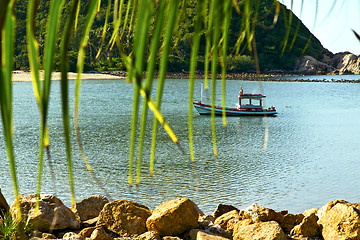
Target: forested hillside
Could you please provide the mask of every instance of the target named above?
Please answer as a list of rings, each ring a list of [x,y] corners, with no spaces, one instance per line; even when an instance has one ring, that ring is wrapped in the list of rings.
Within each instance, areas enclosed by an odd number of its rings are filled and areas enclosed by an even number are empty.
[[[331,56],[331,52],[323,48],[321,44],[301,22],[301,21],[282,5],[276,25],[273,24],[276,7],[273,0],[261,0],[259,7],[254,3],[252,13],[258,12],[257,18],[252,21],[252,25],[255,26],[255,38],[257,54],[261,71],[282,70],[293,70],[296,60],[304,54],[312,56],[320,61],[324,55]],[[111,36],[113,13],[109,14],[107,33],[99,59],[94,59],[101,45],[101,35],[106,17],[106,7],[107,1],[103,1],[103,5],[95,20],[90,36],[85,67],[85,71],[125,70],[120,52],[116,46],[110,51],[108,44]],[[235,46],[240,34],[243,24],[241,14],[237,13],[234,8],[232,15],[232,19],[230,27],[228,72],[243,72],[254,71],[254,51],[249,51],[245,40],[239,48],[240,52],[236,55]],[[187,16],[181,21],[190,21],[189,28],[178,32],[181,36],[180,41],[174,43],[170,58],[169,71],[175,72],[188,71],[189,67],[193,22],[193,12],[196,1],[188,1]],[[26,41],[26,15],[28,0],[17,1],[16,9],[17,25],[15,51],[15,69],[29,69]],[[87,1],[81,1],[81,7],[77,30],[70,45],[69,57],[70,61],[70,71],[75,71],[78,49],[87,9]],[[46,19],[48,12],[49,0],[39,0],[39,7],[37,11],[36,28],[40,48],[40,52],[43,47],[46,30]],[[133,38],[132,33],[125,32],[120,40],[124,51],[131,52]],[[205,34],[203,34],[200,49],[199,63],[198,67],[201,72],[203,68],[205,46]],[[60,32],[59,41],[61,37]]]

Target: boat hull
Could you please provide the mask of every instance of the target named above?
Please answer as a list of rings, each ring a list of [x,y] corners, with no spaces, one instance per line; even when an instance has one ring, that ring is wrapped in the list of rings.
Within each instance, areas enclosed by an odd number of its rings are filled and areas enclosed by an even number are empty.
[[[241,109],[225,107],[225,112],[227,116],[272,116],[277,114],[276,110],[270,109],[257,108],[251,109]],[[200,102],[193,102],[193,104],[195,108],[200,115],[210,115],[211,113],[211,105],[204,104]],[[222,115],[222,108],[217,106],[215,106],[215,115]]]

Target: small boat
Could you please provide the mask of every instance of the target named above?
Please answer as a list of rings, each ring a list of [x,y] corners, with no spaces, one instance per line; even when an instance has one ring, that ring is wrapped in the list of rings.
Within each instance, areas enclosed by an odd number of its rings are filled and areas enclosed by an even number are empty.
[[[276,110],[274,106],[267,108],[263,108],[262,104],[263,100],[266,96],[261,94],[244,94],[242,88],[240,88],[239,99],[239,103],[233,108],[229,107],[225,107],[225,112],[227,116],[272,116],[277,114]],[[210,115],[212,107],[213,106],[202,103],[202,100],[197,102],[193,102],[193,105],[200,115]],[[215,106],[215,115],[222,115],[222,107],[218,106]]]

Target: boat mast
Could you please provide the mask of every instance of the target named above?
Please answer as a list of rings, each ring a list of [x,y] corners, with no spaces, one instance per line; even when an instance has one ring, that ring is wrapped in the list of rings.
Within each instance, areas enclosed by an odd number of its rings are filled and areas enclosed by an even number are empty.
[[[203,98],[203,82],[201,82],[201,98],[200,102],[202,102]]]

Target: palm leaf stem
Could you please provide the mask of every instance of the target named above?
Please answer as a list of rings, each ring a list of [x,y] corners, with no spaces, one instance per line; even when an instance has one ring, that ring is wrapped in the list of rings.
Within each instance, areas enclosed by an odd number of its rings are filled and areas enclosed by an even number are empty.
[[[211,5],[211,9],[213,9],[211,17],[216,22],[214,25],[214,30],[211,32],[213,33],[212,40],[213,41],[212,48],[213,49],[211,67],[211,106],[212,104],[211,111],[211,125],[212,131],[213,151],[214,155],[217,156],[218,154],[217,150],[216,137],[215,114],[215,107],[216,89],[217,67],[219,52],[219,45],[218,47],[220,36],[220,25],[222,9],[220,8],[219,10],[219,5],[220,5],[218,0],[212,0]],[[217,10],[214,9],[217,8]]]
[[[197,9],[195,19],[195,24],[193,41],[191,55],[190,69],[189,88],[188,119],[188,130],[190,154],[191,161],[195,161],[194,147],[193,132],[193,103],[194,93],[195,77],[195,73],[197,68],[199,48],[200,44],[202,16],[202,12],[204,7],[204,0],[199,0],[197,3]]]
[[[148,107],[148,100],[149,102],[148,96],[150,96],[154,75],[156,67],[156,61],[158,52],[160,45],[160,40],[163,27],[164,21],[165,16],[166,0],[160,0],[159,3],[158,14],[155,25],[154,33],[151,41],[150,54],[147,67],[147,72],[144,89],[146,96],[143,100],[140,129],[139,141],[138,162],[141,162],[142,154],[143,150],[143,146],[145,135],[147,119]],[[154,162],[150,162],[150,175],[153,175],[154,169]]]
[[[75,83],[75,96],[74,119],[74,125],[77,138],[78,145],[83,159],[88,168],[88,170],[92,168],[87,158],[84,150],[82,146],[82,143],[80,135],[79,122],[79,101],[80,97],[81,77],[84,68],[85,58],[86,47],[87,47],[90,30],[94,20],[97,11],[98,1],[100,0],[90,0],[88,8],[88,11],[85,24],[84,23],[84,28],[79,50],[77,65],[77,77]],[[73,194],[72,199],[72,203],[75,204],[75,197]]]
[[[128,73],[128,77],[130,81],[134,82],[133,99],[133,105],[131,126],[130,145],[129,168],[129,180],[128,178],[129,185],[132,185],[133,169],[133,163],[135,148],[136,132],[138,117],[140,86],[143,78],[144,60],[148,35],[148,32],[150,24],[150,19],[153,8],[153,4],[151,0],[140,1],[139,10],[138,14],[142,18],[138,17],[137,20],[134,46],[137,46],[134,50],[133,60],[131,64],[132,70]]]
[[[13,144],[13,125],[12,102],[12,75],[14,51],[15,33],[15,21],[14,9],[15,1],[1,1],[0,6],[0,56],[0,103],[3,131],[8,158],[15,199],[15,203],[18,214],[17,215],[17,220],[21,220],[22,215],[21,214],[20,202],[19,198],[18,181],[16,171],[16,167]]]
[[[160,109],[162,96],[166,74],[168,63],[169,53],[172,36],[176,21],[177,14],[178,0],[169,1],[169,8],[166,28],[165,32],[165,36],[163,50],[160,61],[160,65],[158,83],[157,87],[156,106],[157,109]],[[153,123],[152,140],[150,162],[153,162],[155,158],[155,153],[156,141],[158,125],[158,121],[154,119]]]

